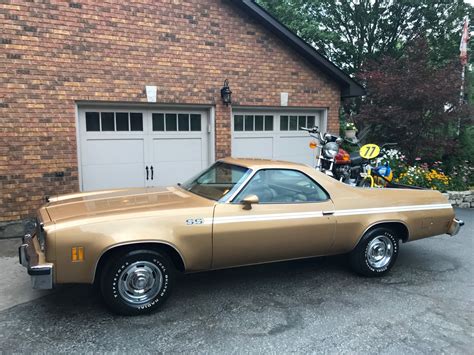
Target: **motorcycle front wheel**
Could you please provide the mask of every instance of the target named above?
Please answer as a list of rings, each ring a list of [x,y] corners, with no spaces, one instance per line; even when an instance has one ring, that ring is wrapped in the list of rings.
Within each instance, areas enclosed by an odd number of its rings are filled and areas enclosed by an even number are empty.
[[[360,187],[364,187],[368,188],[373,187],[373,179],[369,177],[366,177],[359,181],[358,186]]]

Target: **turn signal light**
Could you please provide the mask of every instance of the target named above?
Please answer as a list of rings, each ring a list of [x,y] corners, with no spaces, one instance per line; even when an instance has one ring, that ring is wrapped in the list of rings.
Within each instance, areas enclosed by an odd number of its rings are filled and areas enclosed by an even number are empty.
[[[309,146],[311,149],[315,149],[317,147],[317,143],[315,141],[311,141],[309,144]]]
[[[72,247],[71,252],[71,261],[74,262],[80,262],[84,261],[84,247]]]

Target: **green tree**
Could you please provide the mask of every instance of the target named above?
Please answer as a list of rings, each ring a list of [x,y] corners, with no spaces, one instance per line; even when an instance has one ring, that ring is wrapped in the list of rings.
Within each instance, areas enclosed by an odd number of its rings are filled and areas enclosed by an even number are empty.
[[[426,163],[448,158],[448,154],[460,154],[456,150],[459,144],[459,137],[455,134],[457,126],[457,120],[461,116],[463,130],[470,122],[469,105],[459,105],[459,79],[460,65],[458,61],[454,60],[443,66],[434,66],[430,62],[428,41],[424,38],[417,38],[406,45],[402,55],[395,58],[391,56],[384,56],[379,61],[368,63],[365,70],[359,74],[362,80],[367,83],[368,96],[362,103],[359,114],[354,117],[359,127],[370,126],[369,140],[377,143],[398,142],[398,148],[407,156],[409,163],[414,163],[419,156]]]
[[[377,59],[383,55],[399,55],[404,45],[420,34],[427,38],[431,48],[431,61],[443,65],[456,57],[459,52],[460,31],[463,17],[468,14],[473,15],[473,8],[462,0],[258,0],[256,1],[292,30],[339,66],[351,74],[358,72],[365,61]]]

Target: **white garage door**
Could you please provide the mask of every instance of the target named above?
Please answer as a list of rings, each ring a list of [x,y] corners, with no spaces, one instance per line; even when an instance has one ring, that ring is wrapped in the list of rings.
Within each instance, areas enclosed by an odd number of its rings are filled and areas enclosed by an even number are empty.
[[[209,149],[208,116],[207,111],[181,110],[173,110],[93,109],[84,108],[79,110],[80,155],[82,191],[112,188],[173,185],[189,178],[210,164]]]
[[[324,110],[308,112],[286,112],[282,111],[264,112],[254,112],[246,110],[233,112],[232,153],[233,157],[248,157],[281,160],[296,162],[315,166],[315,151],[309,148],[310,141],[315,139],[310,137],[306,131],[300,130],[300,127],[312,127],[315,125],[324,131],[325,127],[322,127],[324,120]]]

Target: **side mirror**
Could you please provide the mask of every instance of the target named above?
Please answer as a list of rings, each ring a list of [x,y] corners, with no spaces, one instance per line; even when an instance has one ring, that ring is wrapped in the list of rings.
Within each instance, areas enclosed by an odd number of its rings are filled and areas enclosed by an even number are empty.
[[[248,210],[249,210],[252,208],[252,204],[257,204],[259,203],[259,199],[257,195],[251,194],[252,195],[247,195],[242,201],[241,203],[243,204],[243,209]]]

